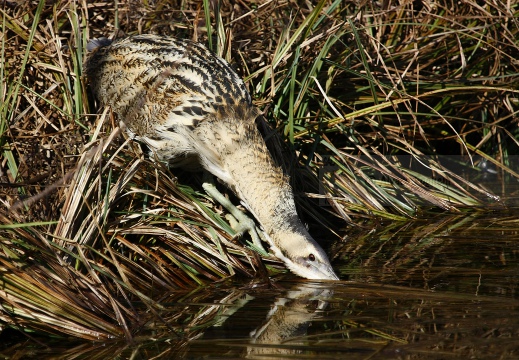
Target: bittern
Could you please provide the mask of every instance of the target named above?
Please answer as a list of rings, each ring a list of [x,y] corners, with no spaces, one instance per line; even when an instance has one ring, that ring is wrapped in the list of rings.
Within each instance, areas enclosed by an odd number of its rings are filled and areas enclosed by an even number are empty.
[[[235,193],[245,207],[256,219],[264,231],[266,241],[274,255],[285,263],[292,272],[304,278],[337,280],[326,253],[311,236],[297,215],[293,193],[287,178],[280,167],[276,166],[256,125],[259,114],[243,82],[227,62],[197,42],[156,35],[138,35],[111,41],[105,38],[91,41],[88,45],[89,50],[84,69],[96,97],[104,105],[110,105],[129,135],[147,146],[155,157],[176,167],[205,170],[214,175]],[[210,195],[214,194],[215,187],[203,186]]]

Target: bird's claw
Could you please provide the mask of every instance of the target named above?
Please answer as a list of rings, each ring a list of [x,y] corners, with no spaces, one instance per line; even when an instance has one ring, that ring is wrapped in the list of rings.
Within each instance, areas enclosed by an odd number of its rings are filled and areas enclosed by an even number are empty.
[[[257,227],[254,221],[240,210],[214,186],[214,184],[205,181],[202,186],[207,194],[229,211],[230,214],[226,215],[226,218],[229,222],[231,226],[236,233],[233,237],[234,239],[239,238],[247,232],[250,234],[253,245],[258,250],[264,254],[268,254],[262,244],[260,236],[261,232]]]
[[[232,239],[237,239],[243,236],[247,231],[251,237],[252,243],[257,249],[266,254],[267,253],[262,244],[258,229],[254,221],[243,213],[242,214],[240,219],[236,219],[233,215],[229,214],[225,216],[228,221],[235,232],[236,232]]]

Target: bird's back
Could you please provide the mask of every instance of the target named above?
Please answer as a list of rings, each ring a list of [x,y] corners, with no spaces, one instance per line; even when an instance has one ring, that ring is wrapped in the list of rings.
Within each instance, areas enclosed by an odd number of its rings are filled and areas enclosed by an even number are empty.
[[[148,144],[153,152],[161,158],[169,160],[180,166],[185,166],[197,151],[193,149],[191,141],[187,141],[185,131],[195,132],[199,128],[203,131],[204,123],[228,117],[229,114],[240,114],[233,117],[237,121],[246,122],[245,126],[254,121],[255,110],[252,105],[250,96],[243,82],[226,62],[199,44],[192,41],[152,35],[137,35],[112,42],[106,39],[95,40],[89,44],[90,53],[85,66],[85,72],[97,97],[106,105],[110,105],[114,112],[118,114],[128,131],[138,139]],[[243,126],[235,123],[233,127]]]

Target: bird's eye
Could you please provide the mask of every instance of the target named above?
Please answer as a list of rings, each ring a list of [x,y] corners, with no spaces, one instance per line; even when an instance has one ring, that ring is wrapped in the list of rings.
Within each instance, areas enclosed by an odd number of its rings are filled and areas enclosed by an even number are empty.
[[[315,255],[313,254],[309,254],[308,259],[313,262],[314,260],[315,262]]]

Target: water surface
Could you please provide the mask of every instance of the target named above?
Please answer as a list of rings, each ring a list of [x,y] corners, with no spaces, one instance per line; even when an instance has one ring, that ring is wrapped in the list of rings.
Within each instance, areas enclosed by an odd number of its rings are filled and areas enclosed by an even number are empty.
[[[337,255],[333,265],[341,276],[342,282],[315,282],[301,280],[289,275],[275,278],[271,284],[261,280],[224,282],[182,293],[165,294],[162,300],[165,309],[159,313],[161,319],[146,322],[132,347],[121,341],[100,344],[44,341],[51,347],[19,344],[0,351],[0,357],[105,359],[114,357],[140,359],[198,358],[213,359],[251,358],[264,359],[274,358],[365,359],[448,359],[452,358],[505,359],[519,358],[519,219],[515,210],[477,215],[436,216],[403,224],[384,224],[377,227],[353,230],[331,249]]]

